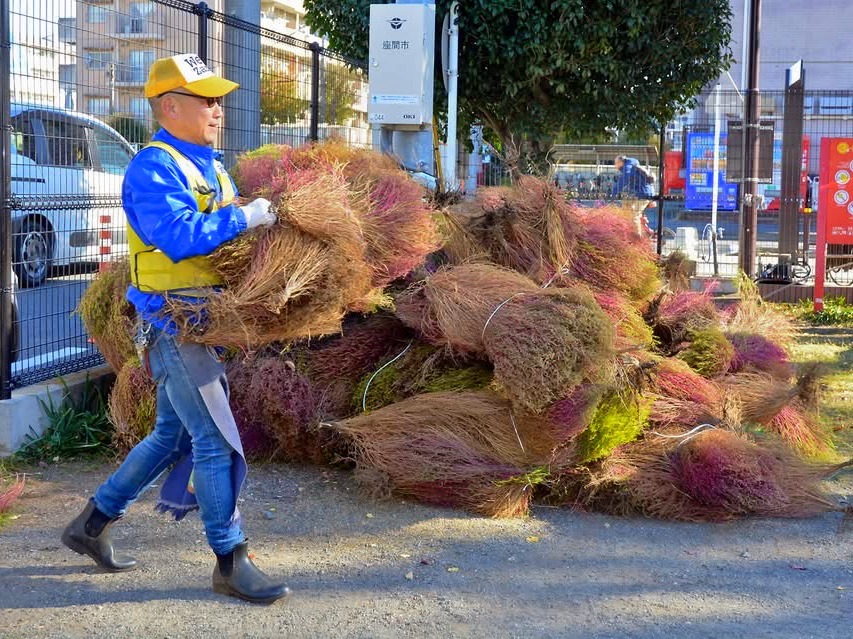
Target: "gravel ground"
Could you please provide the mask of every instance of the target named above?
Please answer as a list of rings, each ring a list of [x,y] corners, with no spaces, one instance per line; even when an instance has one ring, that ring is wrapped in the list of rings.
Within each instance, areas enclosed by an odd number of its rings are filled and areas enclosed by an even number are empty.
[[[266,637],[355,638],[462,637],[693,638],[708,637],[849,639],[853,634],[853,528],[838,512],[807,520],[748,520],[714,526],[625,519],[538,507],[529,520],[491,520],[400,501],[375,502],[356,493],[348,474],[326,469],[271,465],[252,468],[241,506],[256,563],[271,574],[285,576],[295,594],[270,606],[257,606],[212,593],[209,582],[213,564],[197,515],[177,524],[153,512],[153,490],[114,528],[117,545],[141,561],[138,570],[121,574],[102,574],[87,560],[60,545],[60,529],[84,507],[86,498],[111,471],[110,464],[67,463],[43,468],[31,480],[17,510],[20,516],[0,529],[0,636],[14,638]],[[838,495],[850,495],[850,475],[831,486]]]

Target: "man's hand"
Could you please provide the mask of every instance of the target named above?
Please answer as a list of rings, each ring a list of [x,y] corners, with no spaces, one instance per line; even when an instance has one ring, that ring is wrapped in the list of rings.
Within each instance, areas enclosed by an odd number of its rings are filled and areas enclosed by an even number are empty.
[[[258,198],[241,207],[240,207],[246,217],[247,229],[251,229],[260,226],[269,226],[275,223],[277,217],[269,211],[272,202],[264,198]]]

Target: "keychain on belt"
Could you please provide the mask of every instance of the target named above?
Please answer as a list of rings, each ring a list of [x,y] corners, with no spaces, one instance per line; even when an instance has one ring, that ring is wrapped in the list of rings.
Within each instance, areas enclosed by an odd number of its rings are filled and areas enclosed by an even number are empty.
[[[140,319],[134,339],[134,344],[143,370],[151,377],[151,373],[148,357],[148,348],[151,342],[152,324]]]

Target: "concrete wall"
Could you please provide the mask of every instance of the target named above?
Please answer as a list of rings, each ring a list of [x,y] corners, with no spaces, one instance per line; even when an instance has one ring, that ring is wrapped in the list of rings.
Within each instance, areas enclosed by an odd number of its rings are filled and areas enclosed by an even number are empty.
[[[795,0],[762,0],[762,12],[759,63],[759,84],[761,89],[784,90],[785,70],[798,60],[803,58],[806,71],[806,89],[853,90],[853,50],[850,43],[850,35],[853,30],[853,6],[845,0],[821,0],[817,2],[802,2]],[[735,60],[730,72],[735,83],[741,88],[743,45],[744,4],[749,5],[749,0],[730,0],[733,14],[731,47]],[[723,89],[732,89],[731,84],[725,74],[720,80]]]
[[[0,401],[0,457],[9,456],[26,443],[28,434],[35,436],[42,434],[49,424],[41,404],[52,401],[54,406],[59,406],[65,397],[66,389],[76,398],[82,397],[87,381],[101,389],[103,396],[107,397],[106,392],[114,380],[114,374],[109,366],[106,366],[69,375],[62,378],[14,390],[11,399]]]

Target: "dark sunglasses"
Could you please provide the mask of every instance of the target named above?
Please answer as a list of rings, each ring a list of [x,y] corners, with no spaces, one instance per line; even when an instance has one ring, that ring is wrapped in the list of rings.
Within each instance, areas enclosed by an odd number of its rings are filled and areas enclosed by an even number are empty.
[[[192,97],[200,99],[205,100],[208,108],[212,108],[216,105],[222,106],[223,97],[206,97],[184,92],[176,91],[167,91],[157,96],[160,98],[168,94],[174,94]]]

